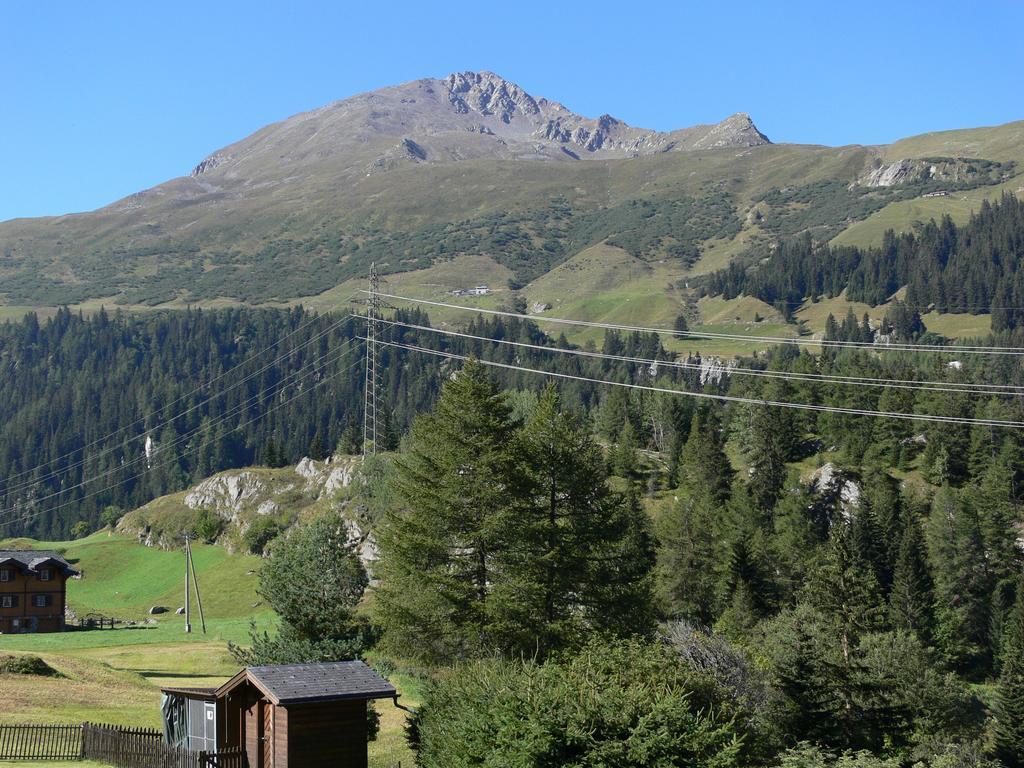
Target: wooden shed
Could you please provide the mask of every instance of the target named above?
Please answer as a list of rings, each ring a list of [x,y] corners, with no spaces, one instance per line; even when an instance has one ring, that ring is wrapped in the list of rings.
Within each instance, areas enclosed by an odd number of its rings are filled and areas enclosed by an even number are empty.
[[[361,661],[246,667],[218,689],[165,688],[165,731],[172,734],[177,730],[177,740],[195,751],[243,747],[250,768],[335,768],[339,766],[363,768],[367,765],[367,702],[374,699],[397,697],[396,689]],[[167,724],[170,711],[173,722],[185,725]]]

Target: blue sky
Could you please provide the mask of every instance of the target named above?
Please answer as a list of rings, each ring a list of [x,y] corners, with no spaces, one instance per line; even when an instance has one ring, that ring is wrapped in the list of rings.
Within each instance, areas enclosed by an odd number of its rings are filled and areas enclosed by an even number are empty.
[[[95,2],[3,0],[0,13],[0,220],[92,209],[190,170],[202,157],[272,121],[366,90],[461,69],[489,69],[591,117],[605,112],[638,126],[665,129],[718,120],[736,111],[747,111],[772,140],[826,144],[881,143],[920,132],[1023,120],[1024,4],[1016,0],[977,2],[726,2],[563,3],[545,2],[399,3],[291,2]]]

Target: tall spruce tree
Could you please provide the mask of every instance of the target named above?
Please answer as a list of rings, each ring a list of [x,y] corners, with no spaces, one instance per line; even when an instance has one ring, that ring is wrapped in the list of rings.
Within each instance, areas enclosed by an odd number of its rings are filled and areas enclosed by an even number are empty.
[[[817,568],[805,587],[805,598],[824,615],[828,617],[834,629],[844,664],[851,662],[853,649],[858,639],[863,633],[882,629],[883,612],[878,603],[879,588],[872,565],[867,555],[857,547],[860,541],[855,530],[856,522],[836,521]]]
[[[861,515],[865,530],[870,532],[871,540],[866,542],[875,566],[876,576],[884,593],[889,594],[900,549],[903,510],[898,482],[883,469],[872,467],[866,471],[862,482]]]
[[[941,488],[934,498],[928,523],[927,538],[936,594],[936,640],[947,664],[977,678],[986,674],[992,662],[990,640],[991,600],[994,586],[986,557],[980,521],[971,501],[948,487]]]
[[[906,514],[890,595],[890,621],[894,628],[913,631],[922,642],[930,645],[934,632],[934,586],[927,558],[926,544],[916,515]]]
[[[670,616],[690,618],[710,627],[718,615],[718,577],[714,568],[722,553],[715,527],[716,506],[706,489],[697,488],[681,492],[675,504],[659,518],[657,526],[658,546],[657,578],[658,592],[663,610]]]
[[[563,412],[557,390],[551,385],[541,395],[533,413],[520,434],[516,445],[526,478],[515,504],[516,514],[507,518],[493,580],[492,634],[499,647],[508,654],[548,656],[551,652],[582,643],[588,632],[596,627],[623,637],[641,633],[650,627],[652,612],[648,572],[650,559],[633,547],[635,512],[624,498],[610,490],[602,451],[577,416]]]
[[[699,491],[707,495],[708,499],[715,504],[723,504],[729,497],[734,473],[724,450],[724,443],[719,419],[713,407],[694,411],[688,438],[680,453],[678,483],[680,487],[693,492]]]
[[[791,409],[764,405],[754,406],[750,420],[749,441],[746,447],[751,470],[749,485],[752,498],[760,509],[767,511],[773,507],[781,494],[787,474],[786,462],[792,459],[798,436],[795,418]],[[773,382],[765,388],[765,399],[787,402],[791,399],[791,387]]]
[[[996,755],[1007,768],[1024,768],[1024,575],[1017,582],[1016,601],[1005,625],[1002,646],[1002,667],[996,690],[994,706],[995,725],[994,730],[994,745]]]
[[[512,511],[511,499],[521,491],[522,473],[512,448],[515,432],[507,402],[481,364],[471,361],[445,385],[434,411],[417,419],[413,426],[407,451],[396,462],[396,492],[401,506],[388,513],[379,538],[381,555],[378,567],[381,585],[377,592],[379,615],[390,647],[397,653],[428,662],[442,663],[490,652],[496,644],[491,635],[493,572]]]

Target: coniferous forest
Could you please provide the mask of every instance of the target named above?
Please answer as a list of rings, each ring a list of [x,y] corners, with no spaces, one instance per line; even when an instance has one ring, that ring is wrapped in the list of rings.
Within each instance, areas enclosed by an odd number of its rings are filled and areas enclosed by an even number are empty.
[[[995,204],[985,201],[967,224],[957,227],[949,217],[920,226],[916,232],[899,235],[888,231],[880,247],[865,249],[831,245],[813,240],[808,234],[773,244],[770,254],[759,251],[710,276],[703,288],[710,294],[723,294],[728,298],[748,293],[778,307],[787,317],[806,300],[837,296],[845,290],[847,299],[875,305],[887,302],[900,287],[906,287],[906,302],[920,308],[933,307],[942,313],[991,313],[994,332],[1017,328],[1024,320],[1024,277],[1018,267],[1024,248],[1024,204],[1013,194],[1006,194]]]
[[[381,554],[372,588],[355,555],[330,562],[338,588],[319,609],[299,583],[280,593],[268,575],[264,593],[284,623],[236,653],[246,663],[306,660],[372,653],[422,678],[426,699],[409,731],[423,765],[1021,766],[1024,623],[1020,431],[969,419],[1021,421],[1020,397],[963,387],[1024,385],[1019,357],[925,352],[778,346],[707,377],[695,355],[675,367],[657,335],[607,331],[601,345],[574,346],[519,318],[476,318],[464,338],[432,333],[425,313],[401,310],[386,321],[385,341],[481,360],[465,362],[382,345],[385,410],[379,480],[373,487]],[[359,450],[363,378],[359,320],[297,311],[225,310],[83,317],[64,311],[44,322],[34,316],[2,327],[5,520],[10,533],[59,538],[78,520],[97,527],[113,514],[232,466],[291,463],[312,452]],[[329,521],[270,545],[269,575],[325,550],[347,551]],[[957,418],[940,423],[768,406],[765,401]],[[921,339],[914,311],[894,305],[890,333]],[[850,319],[830,326],[831,337],[859,340],[877,331]],[[550,384],[519,366],[641,387],[631,389],[575,379]],[[834,377],[906,382],[905,386],[861,386]],[[728,402],[680,396],[643,387],[736,398]],[[595,356],[550,354],[555,346]],[[477,762],[483,749],[498,762]]]

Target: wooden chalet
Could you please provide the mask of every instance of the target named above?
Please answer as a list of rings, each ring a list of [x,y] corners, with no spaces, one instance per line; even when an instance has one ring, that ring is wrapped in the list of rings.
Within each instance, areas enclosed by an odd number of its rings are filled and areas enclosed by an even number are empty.
[[[186,746],[193,751],[214,751],[236,747],[244,748],[249,768],[321,768],[341,766],[363,768],[367,765],[367,701],[398,696],[395,688],[362,661],[336,662],[248,667],[218,688],[163,688],[164,737],[170,744]]]
[[[36,550],[0,550],[0,633],[57,632],[65,630],[66,585],[67,579],[80,573],[56,552]]]

